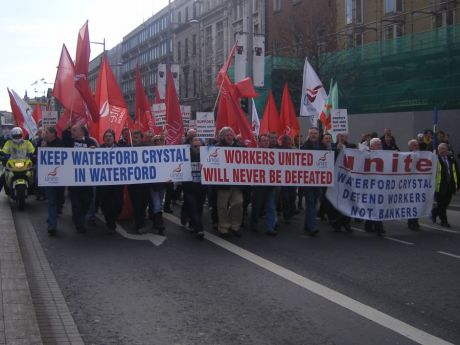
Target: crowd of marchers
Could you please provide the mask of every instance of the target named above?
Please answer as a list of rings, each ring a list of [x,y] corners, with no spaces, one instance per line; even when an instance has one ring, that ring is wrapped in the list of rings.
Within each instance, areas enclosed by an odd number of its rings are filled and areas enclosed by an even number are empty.
[[[229,185],[209,186],[201,184],[199,164],[195,164],[196,168],[192,172],[192,181],[179,184],[165,183],[131,184],[127,186],[119,185],[55,187],[35,187],[36,200],[45,199],[48,207],[47,228],[49,236],[56,236],[58,227],[57,221],[68,195],[70,201],[73,225],[78,233],[86,233],[88,224],[95,224],[95,216],[99,208],[104,216],[107,229],[112,233],[116,232],[117,222],[122,214],[133,221],[132,231],[142,234],[152,231],[164,236],[163,212],[173,213],[172,203],[181,203],[180,218],[182,225],[190,228],[198,238],[204,238],[203,212],[204,204],[209,207],[213,227],[221,237],[237,236],[241,238],[243,226],[255,232],[261,231],[261,219],[265,235],[277,236],[282,224],[288,224],[304,210],[303,231],[314,238],[318,233],[317,219],[327,220],[334,231],[352,233],[351,218],[339,212],[325,197],[326,187],[263,186],[233,186]],[[101,143],[90,137],[85,126],[76,124],[70,127],[59,136],[54,126],[39,130],[37,137],[31,142],[25,138],[21,128],[15,127],[10,132],[5,131],[0,139],[1,155],[3,164],[14,155],[22,153],[32,158],[38,147],[107,148],[127,146],[161,146],[165,144],[164,136],[138,130],[132,131],[124,128],[121,138],[116,138],[113,130],[109,129],[105,132]],[[400,147],[403,151],[436,150],[438,159],[435,199],[431,215],[434,224],[439,217],[441,226],[450,227],[446,212],[453,196],[460,187],[460,173],[455,155],[447,133],[438,130],[434,139],[432,130],[426,130]],[[305,142],[301,134],[293,138],[288,135],[279,136],[275,133],[257,135],[258,148],[272,149],[333,150],[336,157],[342,148],[356,148],[365,146],[370,150],[401,150],[390,128],[385,128],[382,136],[375,132],[363,134],[361,142],[357,144],[348,142],[347,135],[338,134],[334,143],[332,134],[322,132],[318,127],[310,127]],[[190,145],[191,163],[200,162],[200,146],[205,145],[232,147],[243,147],[244,143],[230,127],[223,127],[216,138],[205,142],[198,137],[195,129],[190,129],[184,134],[183,143]],[[386,233],[382,221],[364,220],[364,230],[381,235]],[[408,229],[416,231],[420,230],[418,219],[408,219]],[[1,188],[5,182],[4,173],[0,178]],[[126,212],[128,205],[132,212]]]

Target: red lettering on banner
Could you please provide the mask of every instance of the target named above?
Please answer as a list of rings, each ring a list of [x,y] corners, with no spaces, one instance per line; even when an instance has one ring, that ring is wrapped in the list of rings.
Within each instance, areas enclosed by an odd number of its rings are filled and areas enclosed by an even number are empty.
[[[364,164],[364,172],[369,172],[371,169],[371,164],[374,163],[375,163],[375,171],[378,172],[383,172],[384,168],[384,160],[381,158],[377,158],[369,159],[371,158],[366,158]]]
[[[285,183],[295,185],[311,185],[313,184],[318,185],[323,184],[321,185],[332,184],[332,173],[329,171],[285,171]]]
[[[286,152],[280,151],[282,152],[278,152],[278,156],[279,164],[285,166],[311,166],[313,163],[313,154],[305,152],[294,151],[290,152]]]
[[[422,158],[417,161],[416,166],[417,171],[424,172],[430,172],[432,168],[432,161],[428,159]]]
[[[233,169],[233,181],[237,183],[265,183],[265,171],[260,169]]]
[[[275,183],[277,184],[281,184],[281,171],[279,170],[270,170],[269,173],[270,182],[271,184]]]
[[[227,176],[227,173],[225,169],[213,168],[207,168],[203,167],[202,170],[204,178],[206,182],[230,182]]]
[[[274,158],[275,152],[265,151],[243,150],[225,150],[225,156],[226,162],[231,164],[236,163],[236,164],[257,165],[273,165],[275,162]]]

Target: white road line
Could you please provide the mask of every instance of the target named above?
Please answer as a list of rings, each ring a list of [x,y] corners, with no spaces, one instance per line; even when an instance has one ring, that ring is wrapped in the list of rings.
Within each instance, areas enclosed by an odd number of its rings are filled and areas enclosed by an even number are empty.
[[[401,240],[391,237],[386,236],[382,236],[382,238],[383,238],[396,242],[407,245],[414,245],[414,243]],[[350,227],[354,230],[360,232],[367,232],[359,228],[355,227]]]
[[[269,261],[208,232],[205,232],[205,239],[238,256],[303,288],[349,310],[367,319],[393,331],[417,343],[425,345],[431,345],[435,344],[442,345],[453,345],[453,344],[414,327],[364,304],[325,286],[315,282],[283,267]],[[164,215],[165,218],[177,225],[181,226],[180,221],[177,217],[170,215]]]
[[[454,230],[450,230],[442,228],[436,226],[428,225],[430,224],[419,223],[421,227],[429,228],[430,229],[445,232],[457,234],[460,234],[460,232]],[[396,220],[397,222],[401,222],[406,223],[406,221],[402,220]]]
[[[456,255],[446,252],[442,251],[438,251],[437,253],[445,255],[459,259],[460,259],[460,256]]]
[[[148,241],[152,242],[155,246],[159,246],[166,240],[166,236],[162,236],[150,233],[143,234],[141,235],[128,233],[121,225],[117,223],[116,232],[120,234],[122,236],[127,239],[134,240],[139,240]],[[101,215],[97,214],[96,213],[96,217],[103,222],[105,222],[105,221]]]

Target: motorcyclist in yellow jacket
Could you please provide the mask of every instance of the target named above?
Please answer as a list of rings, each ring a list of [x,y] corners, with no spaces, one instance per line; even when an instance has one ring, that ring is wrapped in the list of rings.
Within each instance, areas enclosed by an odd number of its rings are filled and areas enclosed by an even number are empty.
[[[28,140],[23,139],[23,130],[19,127],[14,127],[10,132],[11,139],[7,141],[3,147],[0,151],[0,155],[2,156],[3,164],[5,166],[8,159],[24,159],[28,158],[31,159],[35,151],[33,144]],[[4,172],[0,177],[0,192],[4,185],[5,181],[5,177]]]

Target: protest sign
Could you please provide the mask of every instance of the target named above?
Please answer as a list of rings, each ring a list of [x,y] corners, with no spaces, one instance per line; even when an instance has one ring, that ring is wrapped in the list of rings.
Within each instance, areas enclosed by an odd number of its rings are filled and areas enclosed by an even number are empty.
[[[38,186],[89,186],[170,182],[178,182],[191,181],[190,145],[173,145],[171,146],[137,147],[118,147],[110,149],[106,148],[87,149],[77,148],[39,148],[37,157],[38,173]]]
[[[333,151],[319,151],[268,149],[221,147],[210,146],[200,148],[201,161],[202,167],[201,178],[202,184],[227,185],[253,185],[288,186],[328,186],[333,183],[334,155]]]
[[[57,111],[42,111],[42,127],[54,127],[57,123],[58,119],[58,115]]]
[[[351,217],[363,219],[380,221],[384,220],[417,218],[429,216],[431,212],[435,186],[436,170],[436,155],[428,151],[406,152],[384,151],[362,151],[354,149],[344,149],[339,155],[336,162],[334,186],[328,189],[326,195],[329,201],[342,213]]]
[[[157,103],[159,104],[154,104],[151,106],[151,110],[153,115],[155,119],[155,125],[160,128],[164,128],[164,127],[166,123],[166,107],[165,103]]]
[[[196,115],[196,124],[197,136],[200,138],[214,138],[215,136],[215,126],[214,113],[212,112],[197,112]]]
[[[184,128],[185,132],[186,131],[190,128],[191,110],[191,106],[180,105],[181,112]]]
[[[331,133],[335,135],[340,134],[344,134],[348,133],[348,118],[347,109],[333,109],[331,112]]]

